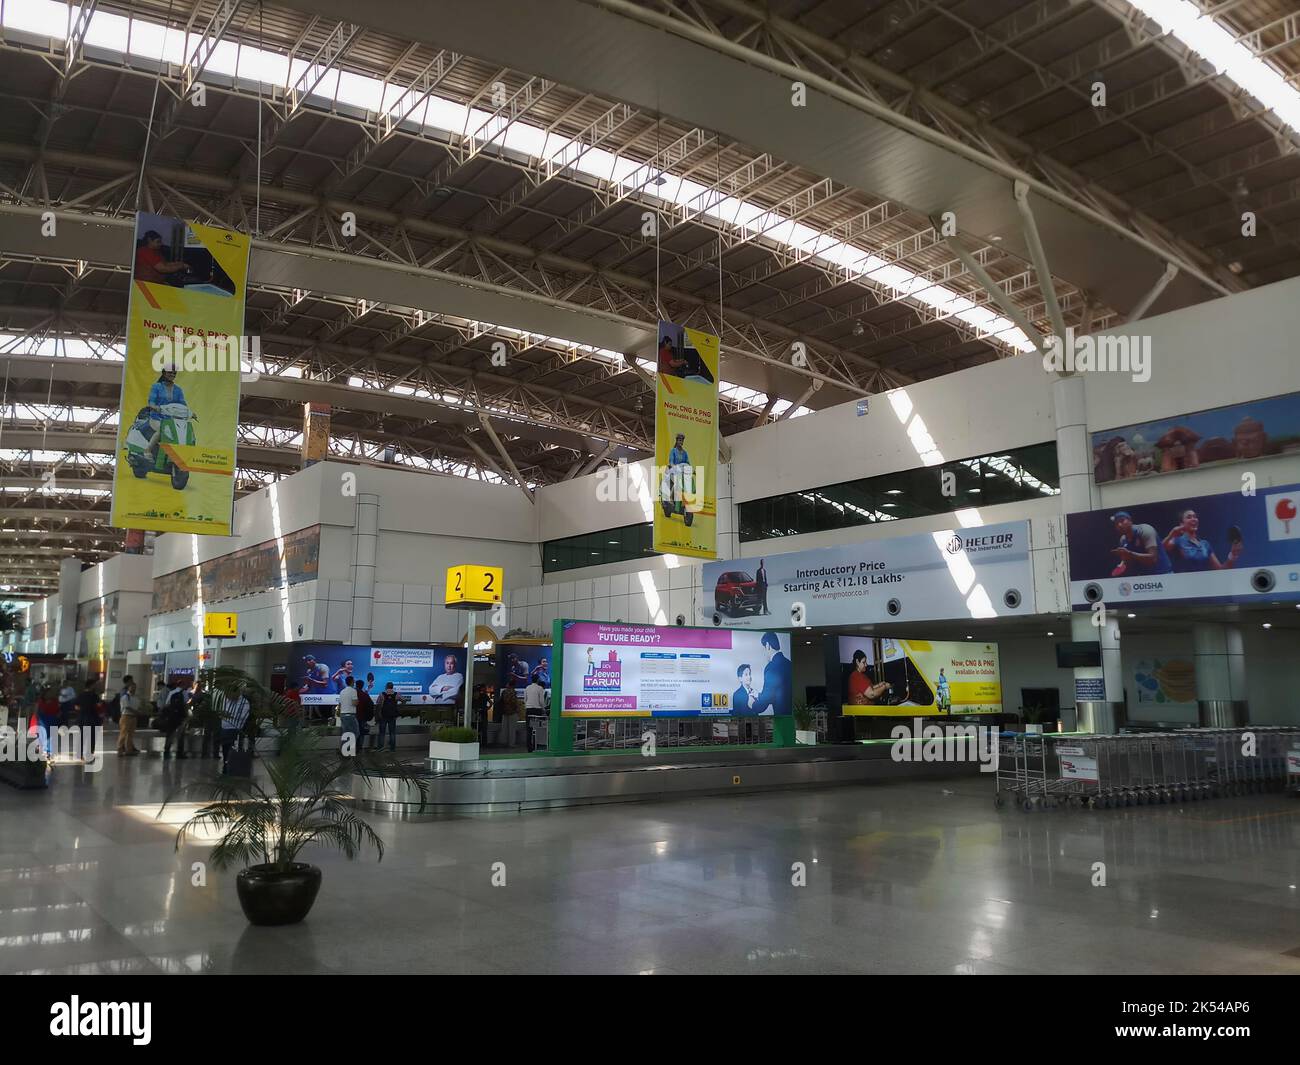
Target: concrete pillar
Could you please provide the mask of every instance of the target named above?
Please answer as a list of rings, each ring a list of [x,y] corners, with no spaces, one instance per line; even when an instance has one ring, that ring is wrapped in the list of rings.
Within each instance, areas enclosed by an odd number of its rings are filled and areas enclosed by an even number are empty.
[[[1239,626],[1215,623],[1197,623],[1193,628],[1196,682],[1200,724],[1205,727],[1242,727],[1249,719],[1243,638]]]
[[[1126,720],[1119,623],[1113,612],[1107,612],[1105,623],[1099,626],[1094,624],[1094,614],[1090,611],[1073,613],[1071,620],[1072,639],[1076,641],[1099,642],[1101,649],[1101,665],[1094,667],[1077,667],[1073,670],[1075,685],[1075,705],[1078,731],[1105,734],[1114,733]]]
[[[372,494],[358,494],[354,534],[353,593],[353,612],[349,643],[366,646],[371,643],[377,555],[379,496]]]
[[[1075,667],[1074,672],[1076,729],[1101,734],[1112,733],[1125,721],[1123,682],[1119,643],[1120,633],[1117,619],[1108,611],[1104,625],[1095,625],[1093,611],[1077,611],[1071,617],[1072,640],[1100,642],[1102,664],[1097,667]],[[1085,386],[1083,376],[1074,374],[1056,377],[1053,393],[1062,518],[1068,513],[1092,510],[1100,505],[1099,493],[1094,482],[1091,439],[1087,429]]]
[[[1062,514],[1092,510],[1100,505],[1100,497],[1093,478],[1092,448],[1086,420],[1086,403],[1083,377],[1076,375],[1057,377],[1053,391]]]
[[[82,566],[81,560],[69,558],[61,561],[60,565],[57,598],[58,609],[55,633],[54,653],[72,656],[76,655],[76,624]]]

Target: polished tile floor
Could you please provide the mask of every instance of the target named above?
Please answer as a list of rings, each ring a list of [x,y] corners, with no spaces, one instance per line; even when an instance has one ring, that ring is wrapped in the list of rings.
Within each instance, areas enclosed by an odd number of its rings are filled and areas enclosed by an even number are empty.
[[[0,785],[0,972],[559,973],[1300,973],[1300,893],[1300,801],[1275,795],[1101,813],[994,811],[987,777],[410,821],[371,815],[389,850],[382,863],[343,860],[331,851],[310,856],[325,869],[323,890],[307,922],[291,928],[252,929],[240,914],[231,873],[208,872],[207,886],[193,886],[192,864],[207,856],[202,846],[173,850],[173,829],[154,818],[162,798],[179,781],[210,770],[211,763],[109,758],[98,775],[60,766],[50,792],[22,792]],[[806,886],[793,885],[795,862],[806,863]],[[505,887],[492,887],[494,863],[504,863]],[[1092,885],[1101,861],[1107,885]]]

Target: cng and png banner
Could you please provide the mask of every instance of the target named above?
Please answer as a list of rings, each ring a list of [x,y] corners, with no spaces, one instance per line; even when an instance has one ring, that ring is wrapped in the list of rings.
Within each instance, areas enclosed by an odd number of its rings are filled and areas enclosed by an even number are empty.
[[[718,418],[719,337],[662,321],[658,325],[655,475],[659,501],[654,511],[653,547],[656,552],[716,559]]]
[[[115,454],[111,525],[131,529],[229,535],[231,530],[249,239],[245,234],[142,212],[137,215],[117,447]]]

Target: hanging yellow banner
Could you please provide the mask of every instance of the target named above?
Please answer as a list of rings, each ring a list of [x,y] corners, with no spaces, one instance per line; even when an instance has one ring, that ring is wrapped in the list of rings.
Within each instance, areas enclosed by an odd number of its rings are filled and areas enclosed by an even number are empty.
[[[716,559],[718,420],[719,337],[710,334],[661,321],[658,329],[655,462],[654,479],[660,503],[654,510],[653,547],[656,552]]]
[[[111,524],[123,528],[230,536],[233,509],[234,481],[247,273],[250,242],[245,234],[142,212],[137,215],[117,447],[115,455]]]

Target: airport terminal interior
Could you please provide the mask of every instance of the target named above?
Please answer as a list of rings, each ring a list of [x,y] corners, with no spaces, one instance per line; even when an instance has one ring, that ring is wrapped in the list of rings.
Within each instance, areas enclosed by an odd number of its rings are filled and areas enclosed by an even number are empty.
[[[1300,966],[1300,15],[1285,0],[375,0],[0,0],[0,974],[1298,975]]]

